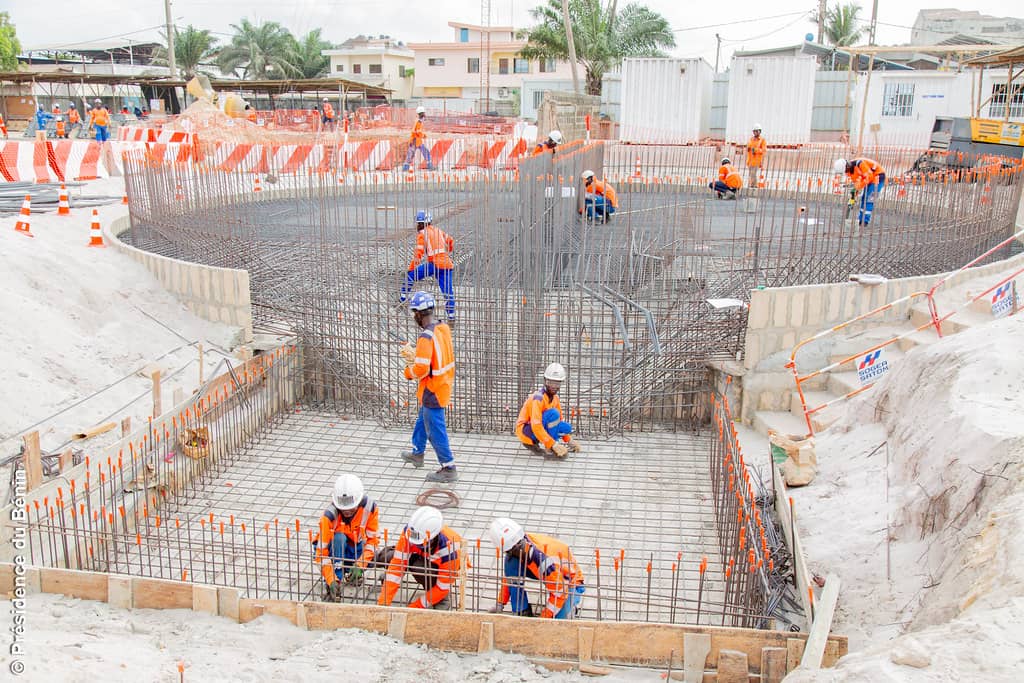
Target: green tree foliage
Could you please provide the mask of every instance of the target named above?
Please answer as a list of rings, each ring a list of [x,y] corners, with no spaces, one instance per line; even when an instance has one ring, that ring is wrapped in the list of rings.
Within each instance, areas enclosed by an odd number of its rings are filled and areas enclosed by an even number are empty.
[[[855,3],[850,2],[843,4],[837,3],[826,10],[824,30],[825,38],[829,44],[839,47],[851,46],[857,43],[862,37],[864,30],[860,26],[861,22],[859,16],[862,8]]]
[[[632,3],[617,12],[617,0],[612,0],[605,6],[601,0],[569,0],[569,14],[573,32],[574,44],[578,62],[584,67],[587,93],[600,95],[603,75],[616,66],[626,57],[665,56],[663,49],[675,47],[675,38],[668,22],[663,16],[642,5]],[[522,58],[569,60],[568,44],[563,17],[561,0],[547,0],[547,4],[535,7],[530,14],[538,24],[522,33],[529,43],[521,52]]]
[[[183,77],[187,80],[197,73],[201,64],[210,63],[217,55],[216,43],[217,39],[212,36],[209,30],[200,30],[189,24],[182,32],[175,28],[175,57],[176,65]],[[153,63],[159,65],[169,65],[166,48],[161,47],[154,50]]]
[[[296,77],[303,78],[317,78],[325,75],[329,72],[330,59],[320,53],[324,50],[331,49],[333,45],[321,37],[321,29],[318,28],[309,32],[299,40],[293,39],[288,55],[288,60]]]
[[[18,67],[17,57],[20,53],[22,48],[17,37],[15,26],[10,21],[10,17],[8,12],[0,12],[0,70],[5,71],[15,71]]]
[[[240,75],[246,79],[283,79],[295,75],[295,69],[289,58],[296,41],[289,31],[277,22],[266,22],[256,25],[243,18],[240,23],[231,25],[234,33],[229,44],[221,49],[217,57],[218,67],[223,74]]]

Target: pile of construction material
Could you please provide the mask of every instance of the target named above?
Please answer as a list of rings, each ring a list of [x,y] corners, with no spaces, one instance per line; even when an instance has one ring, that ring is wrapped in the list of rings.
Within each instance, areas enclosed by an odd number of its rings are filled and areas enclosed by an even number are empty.
[[[57,183],[38,183],[24,181],[0,184],[0,215],[18,214],[26,197],[30,197],[32,212],[44,213],[58,210],[61,190],[65,188],[80,188],[86,184],[79,182]],[[69,192],[68,199],[71,208],[89,208],[118,203],[123,200],[123,196],[103,195],[85,195],[80,193],[76,196]]]

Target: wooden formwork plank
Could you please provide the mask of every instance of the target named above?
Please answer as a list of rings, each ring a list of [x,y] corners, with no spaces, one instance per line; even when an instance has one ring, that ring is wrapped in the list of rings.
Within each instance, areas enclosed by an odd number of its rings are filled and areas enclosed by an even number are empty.
[[[721,650],[718,655],[716,671],[717,671],[717,683],[748,683],[748,659],[745,653],[732,650]]]
[[[391,613],[388,625],[388,636],[397,640],[404,642],[405,638],[405,633],[407,622],[407,615],[402,613]]]
[[[805,649],[805,639],[799,638],[790,638],[786,641],[787,653],[787,672],[792,672],[799,666]]]
[[[493,622],[481,622],[478,641],[477,652],[482,653],[494,650],[494,626]]]
[[[41,460],[40,437],[37,430],[23,436],[24,451],[23,460],[26,476],[26,491],[31,491],[39,487],[42,483],[43,474]]]
[[[815,669],[821,668],[822,662],[831,625],[838,598],[840,583],[839,577],[831,573],[826,576],[826,582],[817,606],[814,622],[805,646],[805,650],[801,662],[802,668]]]
[[[761,679],[763,683],[780,683],[787,673],[787,661],[788,653],[786,648],[772,647],[762,648],[761,661]]]
[[[808,570],[801,540],[791,508],[788,492],[782,476],[781,467],[773,467],[773,483],[775,491],[775,508],[780,520],[782,536],[794,560],[794,578],[798,595],[802,605],[806,622],[809,626],[813,621],[813,610],[809,591],[811,584],[810,574]]]
[[[132,579],[132,596],[134,608],[169,609],[193,609],[193,584],[167,580],[136,577]]]
[[[40,568],[40,590],[44,593],[50,593],[61,594],[81,599],[108,602],[108,574],[52,568]]]
[[[297,608],[300,603],[293,601],[284,600],[240,599],[238,605],[239,623],[246,623],[255,619],[264,614],[270,614],[284,618],[294,625],[297,625]]]
[[[688,683],[700,683],[703,679],[706,666],[707,658],[711,651],[711,638],[710,634],[692,633],[685,633],[683,640],[683,679]]]

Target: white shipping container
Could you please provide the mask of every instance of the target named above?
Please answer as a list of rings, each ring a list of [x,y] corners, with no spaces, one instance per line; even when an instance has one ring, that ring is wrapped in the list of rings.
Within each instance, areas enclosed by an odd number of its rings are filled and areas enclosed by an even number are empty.
[[[708,132],[712,77],[712,68],[702,59],[646,58],[630,58],[623,61],[621,80],[621,115],[620,139],[625,142],[646,143],[688,143],[697,141]]]
[[[801,55],[782,57],[733,57],[729,74],[728,105],[725,141],[743,144],[750,138],[754,124],[762,124],[763,135],[769,144],[799,144],[810,142],[811,125],[817,64],[814,56]]]

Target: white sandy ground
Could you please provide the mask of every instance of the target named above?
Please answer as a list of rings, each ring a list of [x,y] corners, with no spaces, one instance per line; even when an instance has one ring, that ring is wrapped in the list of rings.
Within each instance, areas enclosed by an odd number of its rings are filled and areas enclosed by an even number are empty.
[[[17,452],[22,431],[114,382],[154,363],[164,375],[163,406],[169,409],[175,386],[190,394],[198,383],[198,351],[188,343],[204,342],[207,378],[233,344],[239,330],[197,318],[172,296],[145,268],[113,249],[88,249],[91,209],[78,208],[68,217],[57,216],[55,212],[30,217],[33,240],[13,231],[17,216],[0,218],[0,394],[3,398],[0,414],[0,460]],[[143,425],[152,408],[149,377],[133,377],[39,426],[43,451],[55,449],[67,441],[71,433],[130,415],[135,426]],[[95,181],[74,190],[73,194],[122,196],[125,188],[120,177]],[[75,446],[93,451],[120,438],[120,428]],[[98,208],[102,225],[126,214],[128,207],[117,203]],[[0,473],[0,493],[6,493],[7,471]]]
[[[305,631],[278,617],[265,615],[245,625],[185,610],[121,610],[99,603],[52,595],[30,595],[24,642],[26,672],[18,679],[6,678],[12,658],[8,653],[12,635],[5,627],[0,639],[0,679],[51,682],[179,681],[178,664],[184,662],[184,681],[303,681],[415,683],[453,683],[474,681],[500,683],[551,681],[555,683],[586,680],[581,675],[552,673],[520,656],[496,652],[485,655],[464,656],[401,643],[390,638],[352,629],[329,632]],[[612,682],[659,681],[659,673],[648,670],[625,670],[599,679]],[[2,601],[0,608],[6,617],[11,603]]]

